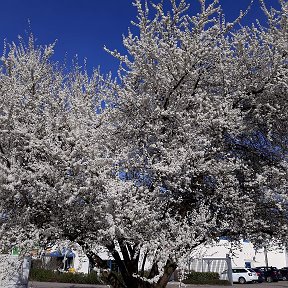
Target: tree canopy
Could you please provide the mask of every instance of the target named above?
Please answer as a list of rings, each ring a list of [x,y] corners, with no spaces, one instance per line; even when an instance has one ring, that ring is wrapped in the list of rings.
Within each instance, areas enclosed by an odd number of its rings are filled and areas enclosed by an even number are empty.
[[[138,34],[129,33],[122,40],[128,54],[122,56],[116,51],[108,51],[121,62],[116,81],[95,70],[91,76],[76,61],[70,72],[52,61],[54,45],[36,47],[32,34],[27,43],[11,44],[2,58],[0,76],[0,209],[1,213],[0,242],[3,248],[18,245],[29,250],[34,244],[66,240],[79,243],[92,260],[102,263],[97,255],[98,247],[105,247],[113,256],[120,269],[122,280],[111,274],[110,281],[122,287],[165,287],[177,265],[181,266],[188,254],[200,245],[224,236],[233,240],[248,239],[259,245],[265,245],[273,240],[283,242],[287,240],[287,100],[287,1],[280,0],[280,11],[267,9],[264,2],[260,1],[267,18],[267,27],[258,24],[236,28],[245,13],[241,13],[234,23],[227,23],[217,0],[209,4],[204,0],[200,0],[201,12],[195,15],[185,0],[170,0],[168,9],[163,3],[148,4],[135,0]]]

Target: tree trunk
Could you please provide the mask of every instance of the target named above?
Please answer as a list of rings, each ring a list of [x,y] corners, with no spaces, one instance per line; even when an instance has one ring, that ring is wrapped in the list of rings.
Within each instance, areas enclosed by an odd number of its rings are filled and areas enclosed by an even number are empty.
[[[176,269],[177,268],[177,264],[168,260],[166,264],[164,269],[164,273],[162,277],[160,278],[155,287],[156,288],[165,288],[167,285],[171,276]]]
[[[139,255],[136,255],[135,260],[134,258],[136,251],[136,246],[132,247],[129,243],[125,243],[121,238],[118,242],[121,250],[122,259],[113,242],[105,246],[109,251],[113,257],[118,267],[121,274],[122,279],[118,279],[117,275],[113,275],[113,271],[109,276],[109,281],[111,285],[115,288],[121,287],[130,288],[165,288],[172,274],[175,270],[178,265],[170,260],[168,260],[164,268],[164,273],[160,278],[157,283],[150,283],[140,278],[133,276],[135,274],[140,276],[145,271],[138,271],[138,267]],[[157,262],[155,262],[152,266],[151,270],[147,279],[151,279],[160,274],[159,273]]]
[[[127,276],[126,276],[124,287],[129,288],[165,288],[167,285],[172,274],[178,266],[175,263],[168,261],[164,269],[164,273],[157,283],[150,283],[139,278],[133,277],[131,273],[127,279]],[[113,286],[114,288],[118,288],[118,286]]]

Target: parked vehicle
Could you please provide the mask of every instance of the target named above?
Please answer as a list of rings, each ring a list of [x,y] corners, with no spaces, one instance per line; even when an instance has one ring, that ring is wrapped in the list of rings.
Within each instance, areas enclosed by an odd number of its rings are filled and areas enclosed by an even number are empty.
[[[261,267],[256,267],[254,268],[259,269],[264,272],[265,281],[270,282],[268,283],[275,282],[276,282],[282,278],[282,276],[279,270],[275,267],[269,266],[270,267],[263,266],[259,266]]]
[[[287,269],[281,268],[283,269],[279,269],[280,272],[282,276],[282,280],[284,280],[284,281],[288,280],[288,269]]]
[[[232,269],[232,276],[233,282],[238,282],[236,283],[244,284],[247,282],[256,282],[258,281],[258,277],[256,273],[251,271],[250,272],[248,268],[238,268],[238,267]],[[227,279],[226,275],[224,274],[227,274],[227,270],[226,270],[224,271],[223,271],[220,277],[220,279]]]
[[[255,268],[246,268],[251,272],[255,272],[257,274],[258,278],[257,282],[260,283],[264,282],[265,280],[264,272],[262,270]]]

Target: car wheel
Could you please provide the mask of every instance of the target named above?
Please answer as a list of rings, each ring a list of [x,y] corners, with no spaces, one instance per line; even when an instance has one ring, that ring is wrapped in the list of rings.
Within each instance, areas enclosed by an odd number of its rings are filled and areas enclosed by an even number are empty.
[[[266,281],[269,283],[271,283],[273,281],[272,277],[268,276]]]
[[[283,281],[285,281],[287,280],[286,276],[283,276],[282,280],[283,278]]]
[[[245,284],[246,282],[245,278],[244,277],[240,277],[238,280],[239,283],[241,284]]]

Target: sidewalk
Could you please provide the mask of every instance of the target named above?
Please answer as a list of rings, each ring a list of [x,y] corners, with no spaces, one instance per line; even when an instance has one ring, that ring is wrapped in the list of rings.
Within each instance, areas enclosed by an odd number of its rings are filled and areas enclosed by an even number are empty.
[[[167,286],[167,288],[197,288],[195,287],[202,288],[249,288],[288,288],[288,281],[278,281],[280,282],[266,283],[267,282],[259,283],[250,283],[242,284],[234,283],[233,286],[229,286],[209,285],[201,285],[183,284],[182,282],[181,287],[179,282],[169,282]]]
[[[40,282],[32,281],[28,283],[28,288],[110,288],[110,286],[108,285],[102,285],[84,284],[66,283],[45,282]]]
[[[29,282],[28,288],[111,288],[111,286],[107,285],[102,285],[82,284],[64,283],[44,282],[40,282],[32,281],[34,282]],[[218,288],[218,287],[222,288],[227,287],[232,287],[230,286],[221,286],[201,285],[197,285],[185,284],[178,282],[169,282],[167,286],[167,288],[194,288],[198,287],[205,288]],[[241,288],[246,288],[243,286],[241,286]]]
[[[34,282],[29,282],[28,288],[111,288],[111,286],[107,285],[102,285],[82,284],[64,283],[44,282],[40,282],[32,281]],[[190,288],[200,287],[200,285],[190,285],[180,284],[180,282],[169,282],[167,286],[167,288],[180,288],[178,287],[185,288]],[[202,284],[201,288],[206,288],[205,284],[204,287]],[[207,288],[212,288],[215,286],[210,286]],[[222,288],[225,286],[218,286]],[[245,287],[240,287],[243,288]]]
[[[199,285],[185,284],[177,282],[169,282],[167,286],[167,288],[218,288],[257,288],[288,288],[288,281],[280,281],[278,282],[271,283],[241,284],[233,284],[233,286],[229,286],[207,285]],[[32,281],[34,282],[29,282],[28,288],[112,288],[108,285],[101,285],[83,284],[63,283],[41,282],[36,282]]]

